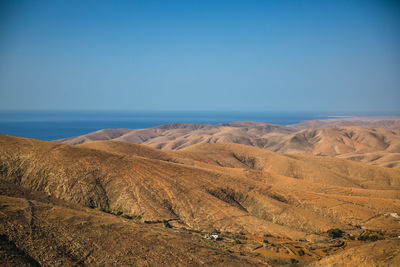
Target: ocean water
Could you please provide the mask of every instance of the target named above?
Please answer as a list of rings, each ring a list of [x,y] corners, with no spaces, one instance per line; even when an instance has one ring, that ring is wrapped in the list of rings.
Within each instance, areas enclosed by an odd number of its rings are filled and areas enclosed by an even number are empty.
[[[294,124],[306,120],[320,119],[327,118],[329,114],[296,113],[282,112],[169,112],[149,112],[151,111],[141,112],[137,111],[133,112],[114,112],[99,111],[101,112],[87,111],[83,112],[39,111],[30,112],[24,111],[0,111],[0,133],[17,136],[46,140],[53,140],[81,135],[102,129],[116,129],[121,128],[136,129],[147,128],[169,123],[190,123],[215,124],[238,121],[254,121],[285,125]]]

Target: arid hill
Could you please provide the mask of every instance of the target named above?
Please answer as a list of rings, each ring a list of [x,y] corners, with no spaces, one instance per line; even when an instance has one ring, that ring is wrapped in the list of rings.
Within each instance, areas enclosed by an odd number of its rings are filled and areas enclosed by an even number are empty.
[[[175,151],[156,149],[148,146],[116,141],[96,141],[75,146],[37,140],[0,135],[0,179],[7,188],[1,194],[0,217],[3,221],[0,235],[19,260],[33,260],[41,264],[59,265],[66,261],[67,265],[82,261],[87,264],[106,264],[113,261],[123,264],[161,264],[168,262],[178,265],[189,261],[191,265],[236,265],[255,264],[261,261],[272,264],[291,259],[310,262],[322,259],[327,253],[336,254],[352,246],[363,247],[362,241],[345,240],[338,243],[328,238],[326,230],[339,227],[350,237],[375,234],[386,241],[400,235],[400,220],[395,215],[400,213],[400,171],[336,158],[295,154],[285,155],[254,147],[229,143],[201,143]],[[196,232],[223,232],[225,241],[206,243]],[[114,256],[100,255],[105,249],[118,251]],[[296,252],[299,246],[306,251],[304,257]],[[79,237],[76,247],[67,242]],[[56,233],[46,242],[46,233]],[[89,250],[91,241],[99,245]],[[115,216],[123,214],[134,221]],[[268,131],[263,125],[258,131]],[[171,230],[162,227],[163,221]],[[103,230],[111,232],[107,238]],[[54,251],[46,256],[45,250]],[[393,239],[392,245],[400,243]],[[91,209],[102,209],[105,213]],[[163,256],[155,259],[160,252]],[[213,245],[213,249],[203,245]],[[187,248],[178,253],[181,247]],[[207,257],[210,253],[216,257]]]
[[[351,127],[334,127],[336,128],[314,129],[302,130],[293,134],[291,134],[281,138],[278,143],[264,148],[277,152],[286,153],[302,153],[315,155],[332,156],[340,156],[342,157],[359,155],[360,156],[369,153],[395,154],[400,152],[400,131],[375,128]]]
[[[234,143],[263,148],[274,152],[285,153],[301,153],[306,154],[338,157],[390,168],[400,168],[400,130],[377,128],[369,128],[354,126],[348,126],[328,128],[324,126],[332,126],[334,122],[340,124],[353,124],[387,126],[396,129],[398,120],[377,120],[374,124],[368,121],[360,120],[326,120],[329,122],[321,121],[310,121],[298,125],[284,126],[253,122],[240,122],[215,125],[183,124],[169,124],[147,129],[132,130],[124,129],[116,130],[112,129],[102,130],[82,136],[58,140],[58,142],[69,144],[80,144],[96,140],[114,140],[147,145],[156,148],[166,150],[178,150],[199,143]],[[297,130],[306,127],[303,125],[317,126],[321,129],[311,129]]]
[[[226,251],[211,247],[202,241],[201,237],[184,230],[164,228],[159,225],[150,225],[76,205],[50,197],[40,192],[36,192],[2,180],[0,186],[0,266],[77,266],[81,265],[100,266],[186,266],[190,265],[195,266],[251,266],[258,265],[257,261],[250,261],[231,254]]]

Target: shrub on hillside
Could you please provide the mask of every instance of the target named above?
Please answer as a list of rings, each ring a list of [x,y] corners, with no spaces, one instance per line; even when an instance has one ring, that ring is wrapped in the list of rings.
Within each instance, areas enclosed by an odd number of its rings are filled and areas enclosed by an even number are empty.
[[[329,237],[334,238],[338,238],[342,237],[344,232],[341,230],[337,228],[333,228],[335,229],[329,229],[327,232],[329,236]]]
[[[123,214],[122,217],[126,219],[132,219],[133,217],[126,214]]]
[[[164,219],[162,222],[166,228],[172,228],[172,227],[167,220]]]
[[[380,238],[376,235],[360,235],[357,239],[361,241],[370,241],[374,242],[378,240]]]
[[[301,248],[297,251],[299,256],[301,256],[305,255],[305,253],[303,249]]]

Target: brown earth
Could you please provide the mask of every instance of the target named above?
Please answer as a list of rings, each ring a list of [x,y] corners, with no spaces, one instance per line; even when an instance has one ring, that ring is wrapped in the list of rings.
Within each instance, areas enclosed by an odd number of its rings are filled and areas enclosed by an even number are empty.
[[[256,252],[264,235],[283,249],[274,253],[283,259],[290,258],[281,254],[294,248],[296,241],[308,254],[303,257],[289,256],[306,263],[321,259],[327,252],[307,250],[307,245],[320,243],[330,247],[326,230],[339,227],[351,236],[375,232],[384,238],[397,237],[400,233],[400,218],[389,214],[400,214],[400,171],[331,157],[295,154],[285,155],[254,147],[237,144],[198,144],[175,151],[159,150],[147,146],[115,141],[97,141],[75,146],[37,140],[0,135],[0,179],[6,189],[2,190],[0,214],[2,225],[0,236],[6,251],[13,251],[16,260],[59,265],[73,265],[79,262],[98,265],[110,263],[145,265],[164,265],[168,262],[174,265],[243,265],[264,262],[274,266],[278,263]],[[208,243],[191,231],[226,233],[225,243]],[[241,244],[234,235],[245,234],[248,240]],[[162,227],[162,220],[169,221],[173,229]],[[129,220],[114,215],[123,214],[137,219]],[[101,254],[103,250],[114,251],[113,255]],[[93,210],[87,207],[99,208],[112,214]],[[100,246],[88,246],[94,242]],[[398,256],[399,249],[392,252]],[[336,254],[341,250],[332,250]],[[363,254],[369,250],[360,250]]]

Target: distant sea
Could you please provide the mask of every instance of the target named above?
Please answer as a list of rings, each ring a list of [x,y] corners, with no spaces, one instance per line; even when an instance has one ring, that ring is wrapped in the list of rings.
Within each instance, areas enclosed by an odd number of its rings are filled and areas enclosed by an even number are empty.
[[[160,112],[140,111],[130,112],[102,111],[98,112],[90,111],[81,112],[73,111],[64,112],[58,111],[36,111],[32,112],[22,111],[0,111],[0,133],[17,136],[46,140],[53,140],[81,135],[102,129],[116,129],[121,128],[136,129],[147,128],[169,123],[186,123],[217,124],[238,121],[254,121],[285,125],[298,123],[305,120],[311,120],[329,118],[333,118],[331,114],[292,113],[286,112],[170,112]]]

